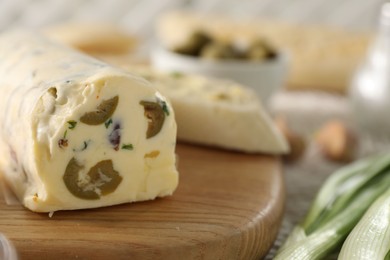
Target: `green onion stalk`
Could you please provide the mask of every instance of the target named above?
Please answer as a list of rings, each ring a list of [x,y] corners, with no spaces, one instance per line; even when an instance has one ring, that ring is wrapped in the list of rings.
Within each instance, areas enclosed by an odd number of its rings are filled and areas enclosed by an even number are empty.
[[[342,260],[357,259],[355,260],[389,259],[390,243],[390,188],[382,195],[381,195],[367,211],[348,236],[343,245],[339,255],[339,259]]]
[[[351,231],[359,221],[370,206],[375,200],[388,190],[390,183],[390,154],[379,155],[359,160],[336,171],[326,180],[316,197],[306,217],[303,222],[294,228],[274,259],[297,259],[301,260],[308,259],[321,259],[325,258],[341,245]]]

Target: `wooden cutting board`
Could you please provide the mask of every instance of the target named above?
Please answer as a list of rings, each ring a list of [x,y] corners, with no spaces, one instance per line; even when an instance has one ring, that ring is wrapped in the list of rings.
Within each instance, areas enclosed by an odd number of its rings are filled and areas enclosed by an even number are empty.
[[[177,151],[179,158],[180,184],[173,196],[150,201],[89,210],[57,212],[50,218],[48,214],[34,213],[19,205],[13,206],[6,205],[3,199],[0,199],[0,232],[4,233],[14,244],[21,259],[187,259],[258,259],[264,256],[272,245],[282,220],[285,193],[280,160],[276,157],[244,154],[182,144],[178,144]]]

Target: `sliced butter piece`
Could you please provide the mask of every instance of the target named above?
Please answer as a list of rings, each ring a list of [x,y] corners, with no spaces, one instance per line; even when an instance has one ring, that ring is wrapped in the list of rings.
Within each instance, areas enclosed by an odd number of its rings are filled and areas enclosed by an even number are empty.
[[[169,74],[155,71],[143,66],[125,66],[128,70],[138,74],[150,81],[165,95],[170,99],[174,108],[178,127],[178,138],[184,141],[252,153],[282,154],[288,152],[289,148],[285,138],[276,127],[264,109],[256,95],[249,89],[234,82],[197,76],[174,73]]]
[[[176,124],[171,106],[161,94],[145,80],[61,46],[55,44],[33,33],[21,31],[11,31],[0,35],[0,121],[0,163],[3,177],[23,204],[31,210],[41,212],[99,207],[129,202],[147,200],[172,194],[178,183],[178,174],[175,163]]]

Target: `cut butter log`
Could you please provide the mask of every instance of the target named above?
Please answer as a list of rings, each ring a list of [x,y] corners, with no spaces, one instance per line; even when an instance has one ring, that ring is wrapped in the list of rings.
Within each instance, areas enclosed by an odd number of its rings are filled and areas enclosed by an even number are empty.
[[[265,111],[255,93],[243,86],[231,81],[216,79],[212,79],[200,76],[158,72],[144,66],[123,66],[129,70],[138,74],[150,81],[165,95],[171,100],[178,126],[178,139],[189,142],[251,153],[284,154],[290,149],[284,137]]]
[[[11,31],[0,36],[0,160],[3,177],[22,203],[31,210],[41,212],[99,207],[128,202],[147,200],[172,194],[178,183],[178,174],[175,163],[176,124],[171,106],[160,93],[145,80],[53,43],[31,32]]]

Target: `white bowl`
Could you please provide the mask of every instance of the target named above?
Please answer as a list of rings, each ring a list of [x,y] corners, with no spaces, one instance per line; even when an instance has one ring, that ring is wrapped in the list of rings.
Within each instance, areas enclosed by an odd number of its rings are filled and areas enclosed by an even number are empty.
[[[162,48],[156,48],[152,53],[151,59],[153,67],[158,70],[168,72],[179,72],[191,74],[198,74],[220,78],[230,79],[253,89],[265,104],[267,104],[271,95],[284,86],[286,80],[288,68],[288,59],[285,53],[279,52],[276,58],[270,60],[255,62],[257,61],[229,60],[223,60],[213,61],[176,53]]]

